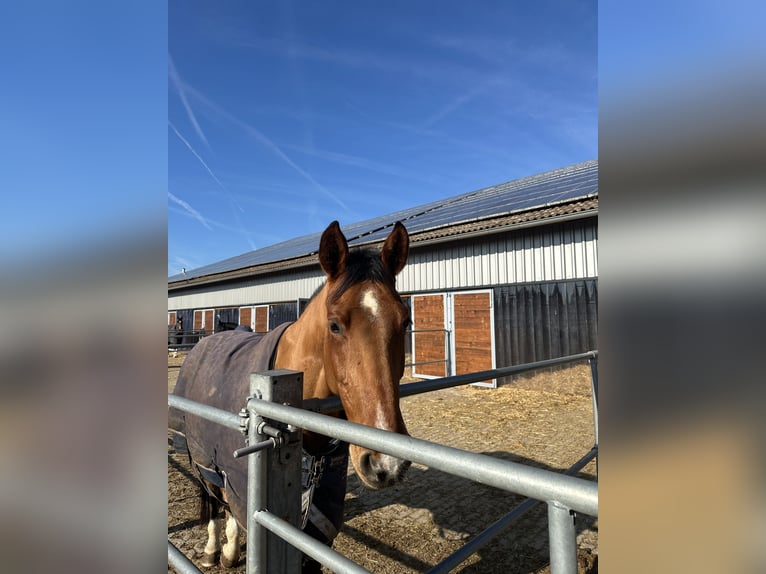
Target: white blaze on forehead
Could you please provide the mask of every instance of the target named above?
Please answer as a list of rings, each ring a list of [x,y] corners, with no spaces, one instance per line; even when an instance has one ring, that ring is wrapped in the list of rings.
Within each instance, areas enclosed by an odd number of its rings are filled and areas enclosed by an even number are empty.
[[[373,318],[377,317],[379,308],[377,298],[372,290],[366,290],[363,295],[361,303],[363,307],[367,308],[373,317]]]

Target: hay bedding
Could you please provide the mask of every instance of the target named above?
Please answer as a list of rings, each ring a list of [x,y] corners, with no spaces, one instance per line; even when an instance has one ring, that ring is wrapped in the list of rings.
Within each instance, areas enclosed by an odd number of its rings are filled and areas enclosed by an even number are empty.
[[[593,445],[592,405],[590,395],[590,370],[585,364],[559,370],[548,370],[517,378],[513,383],[494,390],[475,387],[461,387],[403,399],[401,408],[412,436],[527,464],[561,470],[574,462]],[[519,497],[414,464],[405,482],[391,489],[375,492],[366,490],[350,470],[345,512],[347,520],[334,548],[376,573],[415,573],[429,569],[522,501]],[[458,568],[455,572],[496,574],[549,572],[546,505],[538,505],[507,531]],[[190,473],[186,456],[168,451],[168,537],[188,556],[198,562],[206,540],[206,525],[197,524],[197,487]],[[578,518],[578,558],[581,572],[597,572],[598,543],[597,524],[589,517]],[[168,391],[172,390],[183,355],[168,359]],[[595,474],[595,462],[591,462],[580,475],[592,479]],[[205,570],[212,573],[230,572],[217,567]],[[245,572],[243,563],[233,572]]]

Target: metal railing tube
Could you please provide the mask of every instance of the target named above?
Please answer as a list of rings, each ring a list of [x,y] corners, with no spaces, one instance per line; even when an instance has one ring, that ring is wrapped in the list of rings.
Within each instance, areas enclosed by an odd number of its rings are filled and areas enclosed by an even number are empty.
[[[577,574],[577,559],[576,536],[574,518],[569,508],[554,502],[548,502],[549,542],[551,574]]]
[[[174,570],[180,574],[204,574],[201,570],[196,567],[178,548],[169,541],[168,542],[168,563]]]
[[[267,451],[261,450],[249,455],[247,469],[248,474],[247,487],[247,512],[248,520],[246,536],[246,574],[267,574],[267,550],[266,530],[251,519],[257,511],[267,508]],[[251,411],[248,414],[248,441],[252,446],[263,436],[259,435],[258,428],[264,419]],[[250,394],[254,397],[259,390],[256,383],[251,377],[250,386]]]
[[[596,358],[599,351],[589,351],[584,353],[535,362],[522,364],[479,372],[439,378],[400,385],[400,397],[406,397],[433,391],[440,390],[507,376],[558,365]],[[316,412],[328,414],[342,410],[341,400],[337,397],[320,400],[312,399],[304,401],[304,408]]]
[[[371,574],[369,571],[308,535],[301,530],[267,511],[257,511],[254,516],[255,522],[266,528],[301,551],[338,574]]]
[[[597,447],[599,443],[598,412],[598,366],[597,357],[594,357],[589,360],[591,371],[592,397],[593,403],[594,425],[595,446]]]
[[[240,419],[239,415],[213,407],[201,404],[186,398],[172,394],[168,394],[168,405],[191,414],[196,415],[216,423],[235,430],[240,430]]]
[[[529,371],[589,359],[597,355],[597,351],[589,351],[584,353],[535,362],[516,365],[478,372],[434,379],[405,384],[400,386],[400,396],[405,397],[419,394],[483,381],[487,379],[504,377]]]
[[[452,355],[451,350],[452,348],[450,339],[451,331],[446,329],[445,334],[445,356],[446,360],[445,371],[445,375],[450,375],[452,372]]]
[[[518,519],[531,509],[542,502],[534,499],[527,498],[510,512],[501,518],[457,550],[441,562],[426,572],[426,574],[439,574],[448,573],[458,566],[476,552],[485,546]]]
[[[592,516],[598,516],[598,488],[596,483],[517,463],[502,460],[362,425],[295,408],[251,398],[247,405],[264,417],[271,418],[328,436],[428,466],[464,478],[540,500],[560,502],[573,509]]]
[[[425,574],[440,574],[449,572],[466,560],[473,554],[485,546],[527,512],[542,501],[527,498],[512,510],[477,535],[441,562],[429,570]],[[597,449],[593,448],[565,471],[564,474],[571,475],[576,474],[597,455]]]

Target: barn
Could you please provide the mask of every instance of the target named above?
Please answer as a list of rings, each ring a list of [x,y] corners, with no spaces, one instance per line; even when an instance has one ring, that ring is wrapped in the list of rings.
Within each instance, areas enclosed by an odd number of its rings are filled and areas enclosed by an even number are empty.
[[[411,310],[413,326],[407,344],[413,375],[426,378],[465,373],[565,356],[597,348],[598,240],[598,160],[592,160],[503,183],[353,224],[341,224],[351,246],[380,244],[396,221],[403,221],[411,236],[409,261],[397,280],[397,287]],[[199,334],[207,334],[239,324],[263,332],[298,317],[324,278],[316,256],[321,233],[314,233],[168,277],[168,324],[183,323],[186,343]],[[498,383],[494,380],[484,383],[491,387]]]

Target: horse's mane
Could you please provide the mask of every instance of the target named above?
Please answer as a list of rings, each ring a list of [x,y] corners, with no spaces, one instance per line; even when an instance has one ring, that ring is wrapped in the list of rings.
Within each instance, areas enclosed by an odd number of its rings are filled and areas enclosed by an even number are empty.
[[[353,286],[364,281],[380,282],[394,288],[394,279],[382,261],[379,251],[368,248],[357,248],[349,251],[344,272],[340,277],[337,287],[331,295],[331,301],[335,301]],[[311,302],[324,286],[326,282],[317,288],[311,297]]]

